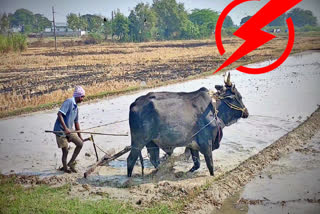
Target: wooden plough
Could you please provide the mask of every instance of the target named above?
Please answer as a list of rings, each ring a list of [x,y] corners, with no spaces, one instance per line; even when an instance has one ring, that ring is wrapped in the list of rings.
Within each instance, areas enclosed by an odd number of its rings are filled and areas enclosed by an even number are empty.
[[[97,162],[87,170],[84,174],[84,178],[86,178],[99,166],[105,165],[119,157],[123,155],[131,150],[131,146],[126,146],[125,148],[112,156],[110,156],[107,154],[99,161]]]

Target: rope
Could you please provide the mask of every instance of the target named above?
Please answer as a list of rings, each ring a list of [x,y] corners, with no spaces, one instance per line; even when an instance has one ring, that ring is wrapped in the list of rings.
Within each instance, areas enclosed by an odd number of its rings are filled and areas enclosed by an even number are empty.
[[[235,110],[238,110],[244,112],[245,110],[245,108],[241,108],[235,105],[224,100],[225,103],[231,108]]]
[[[84,129],[82,130],[88,130],[96,128],[99,128],[104,126],[113,125],[114,124],[124,122],[129,120],[127,119],[123,120],[116,121],[109,123],[96,126],[90,128]]]
[[[189,140],[190,140],[199,133],[205,128],[213,122],[216,118],[214,118],[210,121],[203,127],[194,134],[191,136]]]
[[[111,155],[107,153],[94,142],[92,141],[93,144],[102,152],[107,155]]]

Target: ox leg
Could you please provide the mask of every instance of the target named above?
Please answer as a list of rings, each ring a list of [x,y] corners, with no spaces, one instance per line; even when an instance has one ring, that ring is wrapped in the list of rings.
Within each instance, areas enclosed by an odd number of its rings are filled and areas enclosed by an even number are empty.
[[[158,167],[160,163],[159,156],[159,147],[152,141],[150,141],[146,146],[149,154],[150,156],[150,161],[155,168],[159,168]]]
[[[207,167],[209,171],[211,176],[214,176],[214,169],[213,165],[212,152],[211,148],[207,150],[204,154],[205,159]]]
[[[190,148],[191,153],[193,162],[194,163],[193,167],[189,170],[189,172],[193,172],[197,170],[197,168],[198,170],[200,166],[200,162],[199,151],[195,150]]]
[[[132,145],[131,151],[127,159],[127,176],[130,177],[132,176],[132,173],[133,169],[138,157],[141,155],[141,148],[133,146]]]
[[[144,176],[144,161],[141,151],[139,157],[140,160],[142,172],[142,176]]]

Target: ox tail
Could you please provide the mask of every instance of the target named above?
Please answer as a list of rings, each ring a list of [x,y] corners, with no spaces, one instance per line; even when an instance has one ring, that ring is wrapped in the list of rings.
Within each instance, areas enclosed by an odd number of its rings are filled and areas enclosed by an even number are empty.
[[[130,129],[133,130],[137,130],[142,126],[139,123],[141,122],[141,118],[140,117],[139,112],[135,106],[135,103],[132,103],[130,107],[129,117],[129,121]]]

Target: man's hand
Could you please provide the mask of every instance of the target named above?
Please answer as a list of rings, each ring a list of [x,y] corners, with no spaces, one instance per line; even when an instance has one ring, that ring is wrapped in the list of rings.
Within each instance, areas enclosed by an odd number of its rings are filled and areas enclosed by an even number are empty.
[[[80,126],[79,122],[75,122],[75,127],[76,131],[79,131],[80,130]],[[84,142],[83,137],[82,139],[81,133],[77,133],[79,138],[83,141],[81,142]]]
[[[64,132],[67,136],[70,135],[71,131],[67,128],[65,128]]]

